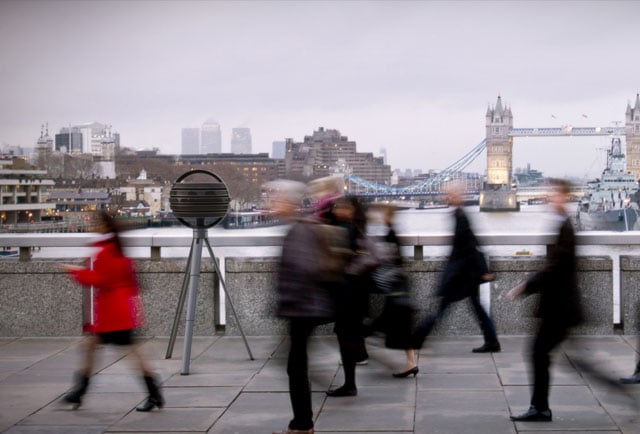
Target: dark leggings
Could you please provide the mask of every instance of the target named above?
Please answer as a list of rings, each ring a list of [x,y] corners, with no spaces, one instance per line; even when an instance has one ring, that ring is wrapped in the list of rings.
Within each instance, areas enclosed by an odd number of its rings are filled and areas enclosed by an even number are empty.
[[[480,326],[486,343],[497,343],[498,339],[493,322],[482,306],[478,294],[474,294],[468,297]],[[425,338],[429,335],[434,325],[441,319],[452,302],[447,301],[443,298],[439,304],[437,312],[433,315],[429,316],[422,321],[417,328],[414,340],[414,348],[421,348]]]
[[[542,323],[533,342],[532,355],[532,361],[534,377],[533,391],[531,401],[531,405],[540,411],[549,409],[548,399],[550,384],[550,375],[549,371],[550,363],[550,352],[563,341],[566,335],[566,328],[546,321]]]
[[[292,318],[289,323],[290,331],[290,349],[287,367],[287,372],[289,379],[289,389],[290,397],[293,413],[293,418],[289,424],[289,429],[294,430],[308,430],[313,428],[313,417],[310,385],[308,375],[308,361],[307,346],[309,337],[316,325],[316,321],[306,318]]]

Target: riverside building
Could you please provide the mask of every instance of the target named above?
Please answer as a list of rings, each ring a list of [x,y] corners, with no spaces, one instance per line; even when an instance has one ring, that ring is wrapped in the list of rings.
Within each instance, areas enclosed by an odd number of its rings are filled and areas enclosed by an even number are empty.
[[[90,154],[94,162],[93,174],[99,177],[112,179],[116,177],[115,160],[115,154],[120,146],[120,134],[112,131],[111,125],[104,124],[97,122],[94,122],[61,128],[60,132],[55,135],[55,150],[62,153],[66,153],[74,155],[85,154]]]
[[[356,141],[349,140],[347,136],[342,136],[338,130],[321,127],[310,136],[305,136],[303,142],[296,142],[292,139],[286,139],[285,172],[287,177],[296,179],[305,178],[318,178],[337,173],[346,173],[350,175],[354,175],[375,183],[390,185],[391,181],[391,170],[389,165],[384,164],[384,157],[376,157],[371,153],[356,152]]]
[[[46,203],[46,189],[54,185],[54,181],[46,178],[46,170],[12,169],[13,160],[0,160],[0,223],[5,224],[28,223],[39,222],[44,214],[54,211],[55,204]]]

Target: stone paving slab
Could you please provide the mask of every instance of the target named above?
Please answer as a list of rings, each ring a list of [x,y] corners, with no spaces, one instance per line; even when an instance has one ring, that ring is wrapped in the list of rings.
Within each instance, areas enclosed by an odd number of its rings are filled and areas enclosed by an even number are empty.
[[[164,397],[167,402],[167,407],[183,407],[187,408],[210,407],[221,407],[225,408],[231,405],[241,392],[242,387],[226,387],[167,387],[163,389],[163,393]]]
[[[543,424],[535,422],[516,422],[517,428],[523,430],[535,428],[539,430],[548,430],[552,431],[560,429],[581,431],[598,430],[615,430],[617,427],[614,421],[597,400],[587,386],[552,386],[549,403],[553,413],[553,424]],[[513,414],[519,414],[525,411],[529,407],[530,387],[507,386],[505,390],[505,395]]]
[[[110,426],[107,432],[117,431],[126,432],[138,432],[177,431],[207,431],[225,410],[221,408],[184,408],[166,407],[161,411],[145,413],[133,411],[129,413],[115,425]]]
[[[456,356],[434,355],[421,358],[421,372],[430,373],[452,374],[487,373],[496,373],[496,369],[493,360],[490,356],[485,354],[477,355],[466,355]]]
[[[89,392],[83,399],[83,405],[77,410],[72,410],[71,406],[55,401],[21,421],[21,425],[31,425],[44,426],[49,425],[72,426],[90,426],[95,425],[108,426],[117,422],[134,407],[141,403],[147,394],[141,393],[99,393]]]
[[[252,379],[257,371],[251,370],[226,371],[216,369],[215,371],[205,372],[191,370],[190,375],[182,375],[178,372],[163,383],[163,387],[184,387],[229,386],[244,386]]]
[[[477,374],[471,373],[469,374],[428,374],[418,375],[418,384],[421,390],[436,389],[442,389],[451,390],[455,389],[472,390],[480,389],[482,390],[501,389],[502,386],[499,377],[495,374]]]
[[[413,389],[400,388],[378,387],[372,386],[366,387],[358,386],[358,397],[327,398],[322,411],[317,420],[316,425],[318,431],[327,431],[352,430],[368,432],[373,432],[377,430],[384,430],[388,431],[397,430],[405,431],[413,429],[413,411],[415,404],[415,393]]]
[[[0,416],[8,415],[18,409],[31,409],[32,412],[45,406],[62,393],[65,389],[61,389],[59,385],[55,387],[30,384],[31,385],[19,385],[13,384],[5,385],[4,380],[0,386]]]
[[[473,433],[477,432],[490,433],[515,433],[514,425],[508,418],[508,409],[506,400],[502,390],[431,390],[419,391],[417,395],[415,433]]]
[[[287,424],[292,417],[291,412],[288,392],[252,392],[250,393],[243,393],[231,405],[220,419],[208,432],[212,434],[234,434],[238,433],[249,434],[263,434],[286,428]],[[318,413],[324,398],[325,393],[313,393],[312,402],[314,414]]]
[[[587,434],[611,434],[618,433],[621,431],[607,431],[591,430],[587,432],[589,433]],[[553,430],[553,434],[576,434],[576,431],[557,430]],[[537,434],[541,432],[542,431],[532,431],[534,430],[528,431],[529,430],[525,431],[518,431],[519,434]]]
[[[33,412],[33,409],[29,408],[16,408],[8,409],[5,407],[0,409],[0,432],[4,433],[22,420]]]
[[[76,426],[58,425],[28,426],[17,425],[9,429],[5,434],[100,434],[104,433],[107,427],[103,426],[84,426],[80,427]]]
[[[430,338],[418,357],[420,372],[416,378],[393,379],[391,373],[402,369],[405,353],[386,349],[379,338],[368,339],[369,365],[357,367],[358,397],[330,398],[323,391],[342,384],[343,374],[335,336],[313,336],[309,346],[310,375],[316,431],[323,434],[354,433],[446,433],[607,433],[640,434],[640,385],[614,387],[584,369],[584,362],[614,379],[631,374],[637,359],[638,340],[636,336],[572,336],[553,354],[550,402],[555,417],[552,423],[512,423],[507,416],[525,411],[530,398],[528,336],[501,336],[503,352],[493,354],[473,354],[470,349],[482,342],[479,336],[442,337]],[[58,403],[68,389],[79,360],[81,338],[0,338],[0,432],[12,434],[59,433],[82,434],[115,433],[166,433],[263,434],[286,427],[291,417],[286,370],[288,341],[282,336],[249,337],[255,360],[251,360],[240,337],[211,336],[194,338],[190,375],[181,375],[182,362],[181,339],[177,340],[172,359],[165,359],[168,338],[141,339],[142,350],[159,375],[167,402],[165,408],[144,414],[134,410],[145,398],[146,393],[130,357],[111,347],[103,347],[98,351],[97,370],[81,408],[74,411]]]
[[[288,383],[288,378],[285,367],[280,367],[277,372],[272,371],[262,372],[255,375],[247,384],[243,391],[254,392],[265,392],[269,391],[284,392],[288,392],[289,388]],[[309,377],[312,391],[325,392],[336,375],[337,365],[330,369],[320,369],[310,366],[309,373]]]

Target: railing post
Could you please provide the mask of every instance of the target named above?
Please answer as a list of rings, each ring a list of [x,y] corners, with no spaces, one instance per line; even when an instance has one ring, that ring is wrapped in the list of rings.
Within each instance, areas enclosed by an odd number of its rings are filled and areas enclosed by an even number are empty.
[[[31,255],[31,248],[32,247],[29,246],[25,247],[19,247],[19,261],[22,262],[26,262],[30,261]]]
[[[418,260],[420,261],[424,259],[423,245],[414,245],[414,260]]]
[[[546,246],[546,256],[548,256],[552,254],[555,247],[555,245],[551,244],[547,245]]]
[[[160,261],[161,259],[161,247],[159,246],[151,246],[150,251],[150,257],[151,261]]]

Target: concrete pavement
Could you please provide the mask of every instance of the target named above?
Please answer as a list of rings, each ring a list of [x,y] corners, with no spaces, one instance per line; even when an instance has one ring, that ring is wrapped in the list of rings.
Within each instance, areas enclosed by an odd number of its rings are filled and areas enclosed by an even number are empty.
[[[323,391],[343,383],[335,337],[314,337],[310,349],[310,363],[316,431],[322,433],[529,433],[544,431],[558,433],[640,433],[640,410],[630,397],[640,400],[640,385],[625,386],[622,394],[585,371],[579,360],[585,360],[614,378],[630,374],[636,362],[637,344],[635,337],[617,336],[572,337],[553,357],[551,399],[554,420],[550,423],[512,423],[508,415],[527,410],[530,392],[527,365],[523,353],[528,343],[528,336],[501,336],[503,352],[494,354],[471,354],[471,348],[481,343],[481,337],[430,338],[419,356],[420,372],[416,378],[394,379],[390,373],[403,367],[404,353],[383,348],[380,338],[368,338],[370,364],[357,367],[358,397],[328,398]],[[145,390],[130,360],[112,347],[100,348],[97,361],[97,371],[81,408],[74,411],[58,402],[70,386],[73,373],[78,364],[80,338],[0,338],[0,431],[12,434],[55,433],[155,433],[172,432],[226,434],[266,434],[285,427],[291,417],[286,372],[287,340],[282,337],[250,337],[249,341],[256,360],[251,361],[240,337],[211,336],[193,338],[191,375],[180,375],[182,342],[177,340],[173,359],[165,360],[168,338],[155,338],[144,340],[143,349],[161,378],[167,406],[149,413],[137,413],[134,408],[146,398]]]

